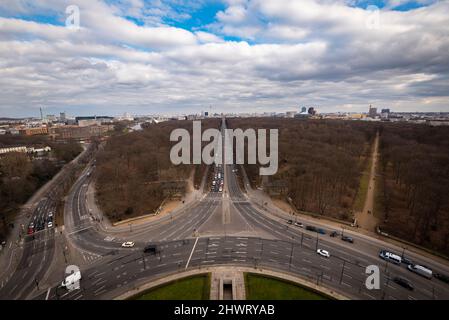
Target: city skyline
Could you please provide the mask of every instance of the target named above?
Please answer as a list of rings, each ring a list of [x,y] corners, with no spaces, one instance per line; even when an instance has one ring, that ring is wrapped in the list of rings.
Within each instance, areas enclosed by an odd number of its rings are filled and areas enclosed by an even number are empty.
[[[448,112],[448,42],[449,3],[445,1],[357,1],[334,0],[272,1],[245,0],[183,1],[55,1],[51,0],[27,1],[7,1],[0,3],[0,59],[0,84],[2,91],[0,102],[0,117],[17,117],[37,115],[42,105],[52,114],[64,110],[69,114],[149,114],[153,113],[182,114],[195,113],[213,106],[212,112],[282,112],[304,105],[318,106],[321,112],[363,112],[369,104],[398,111],[423,112]],[[79,29],[74,17],[79,12]]]

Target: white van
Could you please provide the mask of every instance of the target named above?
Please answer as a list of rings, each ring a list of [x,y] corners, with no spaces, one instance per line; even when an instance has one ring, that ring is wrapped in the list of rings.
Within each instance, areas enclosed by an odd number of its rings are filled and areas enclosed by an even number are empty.
[[[69,289],[73,289],[77,286],[79,286],[79,282],[81,279],[81,272],[79,271],[77,271],[67,276],[63,282],[62,280],[61,286]]]
[[[431,279],[433,274],[432,270],[420,265],[409,265],[407,266],[408,270],[409,270],[418,274],[428,279]]]
[[[402,259],[400,256],[393,253],[385,250],[381,250],[379,254],[379,258],[380,257],[383,259],[398,265],[400,265],[402,261]]]

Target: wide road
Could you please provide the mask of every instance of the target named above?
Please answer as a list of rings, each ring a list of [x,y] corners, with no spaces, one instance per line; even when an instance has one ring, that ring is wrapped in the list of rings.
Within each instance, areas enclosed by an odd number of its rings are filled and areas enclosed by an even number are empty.
[[[171,214],[133,228],[115,228],[108,230],[101,228],[97,217],[92,215],[87,204],[87,192],[91,179],[91,167],[87,168],[73,187],[67,199],[65,218],[66,227],[65,235],[68,240],[86,259],[86,263],[80,266],[83,277],[80,290],[71,291],[58,287],[62,277],[49,288],[36,290],[30,280],[20,280],[25,271],[18,269],[6,286],[15,294],[4,292],[2,297],[11,298],[33,297],[37,299],[111,299],[148,281],[186,270],[222,265],[250,267],[277,270],[307,279],[354,299],[449,299],[449,286],[436,279],[428,280],[408,271],[405,267],[388,264],[378,257],[379,249],[390,247],[382,241],[365,236],[353,236],[355,241],[352,245],[337,238],[328,237],[331,229],[323,227],[328,235],[321,235],[290,224],[281,215],[266,211],[241,191],[231,165],[225,165],[225,192],[209,192],[200,199]],[[369,290],[365,288],[365,268],[369,265],[378,265],[381,270],[381,290]],[[411,253],[410,257],[417,262],[424,261],[437,272],[448,273],[448,266]],[[415,290],[411,292],[391,281],[395,276],[407,278],[414,284]],[[153,255],[143,253],[143,248],[149,243],[156,244],[160,252]],[[321,257],[316,252],[317,247],[331,252],[330,258]],[[136,243],[134,248],[121,248],[121,242],[130,240]],[[51,265],[56,273],[63,274],[66,265]],[[229,235],[229,228],[222,228],[213,224],[232,225],[233,234]],[[25,282],[21,289],[13,288],[15,284]],[[226,214],[226,219],[213,219],[218,215]],[[248,231],[248,225],[251,232],[246,236],[237,236]],[[36,268],[37,262],[33,264],[29,268]]]

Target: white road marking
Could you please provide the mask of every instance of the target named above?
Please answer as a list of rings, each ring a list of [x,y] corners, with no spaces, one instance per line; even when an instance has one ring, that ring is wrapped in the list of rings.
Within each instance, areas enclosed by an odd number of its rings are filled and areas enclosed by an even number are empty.
[[[198,241],[199,237],[197,237],[195,241],[195,243],[193,247],[188,260],[186,264],[185,269],[187,269],[189,264],[194,251]]]

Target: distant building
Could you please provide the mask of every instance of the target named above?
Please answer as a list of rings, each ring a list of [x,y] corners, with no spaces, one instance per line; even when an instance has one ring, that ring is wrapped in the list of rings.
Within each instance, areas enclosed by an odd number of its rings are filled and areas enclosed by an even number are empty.
[[[50,114],[46,116],[46,119],[51,122],[53,122],[57,120],[55,115],[52,115]]]
[[[94,119],[83,119],[85,120],[80,120],[78,121],[78,125],[79,127],[83,127],[95,125],[101,125],[101,121]]]
[[[44,135],[48,134],[48,128],[46,127],[34,127],[32,128],[27,128],[19,129],[19,133],[22,135],[30,136],[33,135]]]
[[[374,118],[378,117],[377,116],[377,108],[375,108],[370,105],[369,107],[369,111],[368,113],[369,117]]]
[[[310,107],[308,110],[308,113],[311,115],[315,115],[316,113],[316,109],[315,111],[314,107]]]
[[[67,121],[66,120],[66,113],[65,112],[61,112],[60,115],[59,120],[63,122]]]
[[[26,153],[27,151],[27,147],[23,146],[18,146],[20,147],[12,147],[0,148],[0,154],[5,154],[9,153],[14,152]]]
[[[383,119],[387,119],[389,118],[390,110],[391,109],[382,109],[381,112],[381,118]]]
[[[15,147],[10,147],[0,148],[0,154],[12,153],[13,152],[25,153],[42,154],[46,153],[51,151],[51,147],[47,146],[40,148],[29,147],[23,146],[17,146]]]
[[[286,113],[286,117],[289,118],[294,118],[294,117],[297,112],[295,111],[287,111]]]
[[[100,123],[104,123],[113,122],[114,120],[114,118],[113,117],[105,116],[80,116],[75,118],[76,123],[80,124],[79,123],[79,121],[86,120],[95,120],[99,122]]]
[[[66,126],[56,127],[51,127],[49,130],[50,135],[55,139],[68,140],[66,139],[85,140],[89,139],[92,137],[101,136],[113,129],[113,125],[103,125],[81,126],[70,126]]]
[[[294,117],[297,118],[306,118],[310,117],[310,115],[307,111],[307,108],[306,107],[302,107],[300,113],[296,113]]]

